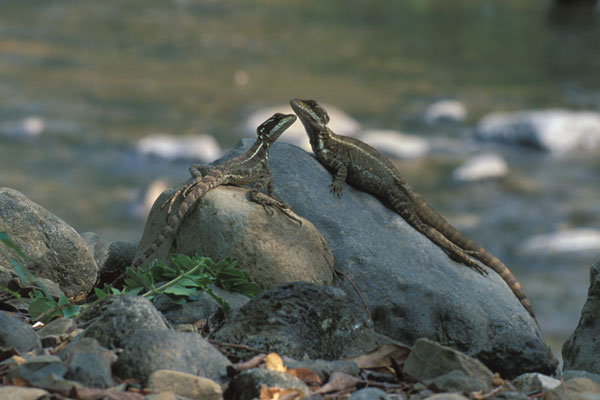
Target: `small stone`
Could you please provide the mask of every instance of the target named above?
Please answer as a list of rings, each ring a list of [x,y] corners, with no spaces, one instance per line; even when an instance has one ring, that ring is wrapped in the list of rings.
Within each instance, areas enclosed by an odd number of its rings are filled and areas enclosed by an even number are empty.
[[[567,229],[550,233],[538,235],[529,238],[522,244],[522,252],[528,255],[550,256],[560,254],[580,254],[584,253],[591,254],[596,253],[600,247],[600,230],[584,228],[576,228],[574,229]]]
[[[294,389],[299,391],[304,396],[309,396],[311,392],[309,388],[299,379],[284,372],[274,371],[266,369],[255,368],[243,371],[234,377],[231,381],[225,394],[225,398],[229,400],[250,400],[256,398],[260,395],[260,390],[263,385],[269,388],[275,387],[285,389]]]
[[[35,116],[30,116],[19,121],[6,123],[0,126],[0,134],[10,137],[27,139],[30,138],[34,138],[39,136],[46,130],[46,123],[42,118]]]
[[[417,136],[404,134],[400,132],[392,130],[367,130],[362,133],[359,139],[368,144],[374,147],[386,155],[390,157],[402,159],[412,159],[425,156],[430,151],[430,146],[427,141]]]
[[[455,393],[439,393],[431,396],[427,397],[428,400],[468,400],[468,398],[462,395]]]
[[[221,156],[222,152],[221,148],[213,137],[208,135],[202,135],[174,136],[157,134],[144,137],[139,140],[136,146],[136,150],[141,154],[147,156],[154,156],[169,160],[192,160],[199,163],[207,163],[212,161]]]
[[[482,118],[477,127],[477,136],[482,139],[501,142],[535,148],[549,152],[553,154],[560,155],[577,148],[592,149],[600,144],[600,113],[595,112],[575,111],[560,109],[552,109],[548,110],[539,110],[510,113],[493,113]]]
[[[113,386],[111,366],[116,360],[116,355],[112,352],[101,346],[95,339],[89,338],[83,338],[79,340],[71,343],[58,354],[68,367],[66,378],[80,382],[87,387],[100,388],[107,388]]]
[[[443,346],[438,343],[423,338],[417,340],[404,364],[403,373],[411,377],[428,383],[433,382],[440,388],[448,390],[464,390],[468,391],[489,390],[492,386],[493,373],[485,365],[478,360],[468,356],[448,347]]]
[[[222,399],[222,390],[219,384],[210,379],[177,371],[165,370],[159,370],[152,373],[149,377],[147,386],[152,389],[159,391],[167,391],[186,398],[202,400],[217,400]]]
[[[512,381],[513,385],[521,391],[526,393],[553,390],[561,384],[561,381],[539,373],[526,373],[516,378]]]
[[[509,171],[508,165],[501,155],[493,153],[483,153],[475,156],[466,161],[463,165],[454,170],[452,175],[454,180],[461,182],[471,182],[495,179],[505,177]]]
[[[12,313],[0,311],[0,351],[5,351],[14,348],[21,353],[28,352],[32,350],[41,348],[41,343],[38,334],[29,325]]]
[[[365,388],[352,393],[348,399],[349,400],[391,400],[387,393],[380,389],[376,388]]]
[[[217,350],[205,339],[198,334],[168,330],[166,331],[140,331],[124,342],[122,351],[113,367],[114,374],[122,379],[135,378],[145,382],[153,372],[163,369],[167,369],[205,377],[215,380],[220,380],[226,373],[227,366],[231,364],[228,359]]]
[[[107,297],[87,309],[78,317],[78,321],[87,322],[92,321],[86,329],[83,336],[94,338],[103,346],[110,349],[122,347],[123,343],[132,337],[136,336],[137,332],[150,330],[159,331],[168,331],[168,323],[148,299],[140,296],[125,296]]]
[[[43,327],[38,331],[38,335],[42,338],[52,335],[59,335],[65,333],[69,333],[76,329],[76,325],[73,319],[69,318],[62,318],[62,317],[51,321]]]
[[[50,398],[50,394],[46,391],[41,389],[35,388],[15,386],[0,386],[0,399],[13,400],[38,400],[43,399]]]
[[[427,106],[423,114],[423,118],[426,123],[433,124],[443,122],[461,122],[465,120],[467,115],[467,109],[464,103],[457,100],[447,99],[449,100],[442,100],[434,102]]]

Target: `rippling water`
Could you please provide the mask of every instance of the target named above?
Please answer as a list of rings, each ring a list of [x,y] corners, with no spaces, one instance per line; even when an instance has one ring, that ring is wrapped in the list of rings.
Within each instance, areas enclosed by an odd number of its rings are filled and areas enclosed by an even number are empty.
[[[587,289],[589,268],[600,252],[542,257],[521,254],[520,246],[527,237],[566,228],[600,228],[599,153],[578,153],[559,158],[521,149],[495,148],[508,160],[512,175],[500,183],[454,185],[449,174],[475,147],[466,144],[467,130],[480,116],[493,111],[559,107],[600,110],[600,14],[592,10],[562,9],[550,1],[433,1],[333,0],[328,2],[212,0],[79,2],[74,0],[0,1],[0,132],[0,185],[15,188],[58,215],[81,232],[92,230],[111,240],[139,240],[144,221],[130,211],[135,192],[161,176],[174,183],[186,179],[188,162],[170,162],[136,154],[135,141],[150,134],[212,134],[224,148],[233,145],[242,136],[253,135],[242,128],[248,115],[256,109],[286,102],[291,97],[308,97],[341,107],[366,127],[404,130],[442,144],[429,158],[399,164],[404,174],[441,212],[499,256],[513,269],[531,298],[547,335],[560,343],[575,326]],[[419,115],[427,103],[444,96],[459,99],[470,109],[465,127],[429,127],[420,122]],[[15,123],[32,115],[41,118],[46,128],[39,137],[26,140],[5,137]]]

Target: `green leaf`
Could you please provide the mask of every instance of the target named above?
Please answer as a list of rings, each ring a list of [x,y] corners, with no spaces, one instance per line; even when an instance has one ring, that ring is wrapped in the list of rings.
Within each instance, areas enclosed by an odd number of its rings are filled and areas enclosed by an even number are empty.
[[[247,282],[245,283],[236,285],[236,286],[232,288],[233,290],[232,291],[239,293],[251,298],[255,296],[260,293],[261,290],[257,283],[251,282]]]
[[[176,295],[181,296],[188,296],[193,294],[198,290],[194,288],[187,288],[176,285],[174,286],[168,287],[164,289],[163,293]]]
[[[99,288],[94,288],[94,292],[95,294],[98,299],[101,299],[108,296],[108,293]]]
[[[53,299],[46,297],[41,297],[33,300],[28,307],[28,311],[33,320],[37,319],[44,314],[44,317],[40,320],[45,323],[50,321],[53,317],[62,315],[61,309],[58,309],[58,305]]]
[[[79,305],[69,305],[69,306],[62,308],[62,313],[64,318],[70,318],[74,316],[79,315],[80,309],[81,311],[81,306]]]
[[[0,232],[0,241],[1,241],[8,247],[12,249],[21,257],[26,260],[28,260],[28,256],[22,251],[20,247],[11,240],[9,236],[6,232]]]
[[[35,277],[33,274],[23,267],[20,263],[15,260],[9,258],[9,262],[11,266],[12,265],[14,271],[18,277],[21,282],[25,285],[31,285]]]

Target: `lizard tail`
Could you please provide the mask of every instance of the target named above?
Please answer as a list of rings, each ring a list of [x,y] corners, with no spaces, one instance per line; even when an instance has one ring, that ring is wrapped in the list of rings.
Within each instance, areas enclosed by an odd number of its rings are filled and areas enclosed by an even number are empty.
[[[417,205],[415,208],[418,216],[428,225],[433,227],[461,248],[467,251],[467,253],[483,263],[499,274],[523,306],[537,323],[537,320],[529,300],[526,296],[520,284],[510,270],[496,257],[491,254],[483,247],[474,241],[466,237],[458,230],[451,225],[442,217],[417,193],[411,193],[413,200]]]
[[[144,264],[158,249],[165,242],[171,237],[179,227],[185,216],[188,212],[204,194],[223,183],[221,173],[216,176],[208,175],[203,177],[201,181],[193,181],[188,184],[185,191],[191,189],[182,202],[178,205],[176,213],[169,218],[167,224],[159,233],[157,237],[141,256],[133,262],[132,267],[135,269]]]

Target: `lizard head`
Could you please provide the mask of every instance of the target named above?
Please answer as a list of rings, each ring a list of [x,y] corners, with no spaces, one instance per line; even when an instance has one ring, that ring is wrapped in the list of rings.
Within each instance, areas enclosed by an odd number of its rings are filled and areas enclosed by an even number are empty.
[[[329,122],[329,116],[326,109],[313,100],[308,100],[292,99],[290,102],[291,107],[298,116],[307,130],[316,128],[321,129],[325,127]]]
[[[282,133],[296,121],[296,116],[293,114],[288,114],[276,113],[258,126],[257,133],[260,140],[263,143],[268,147],[277,140]]]

